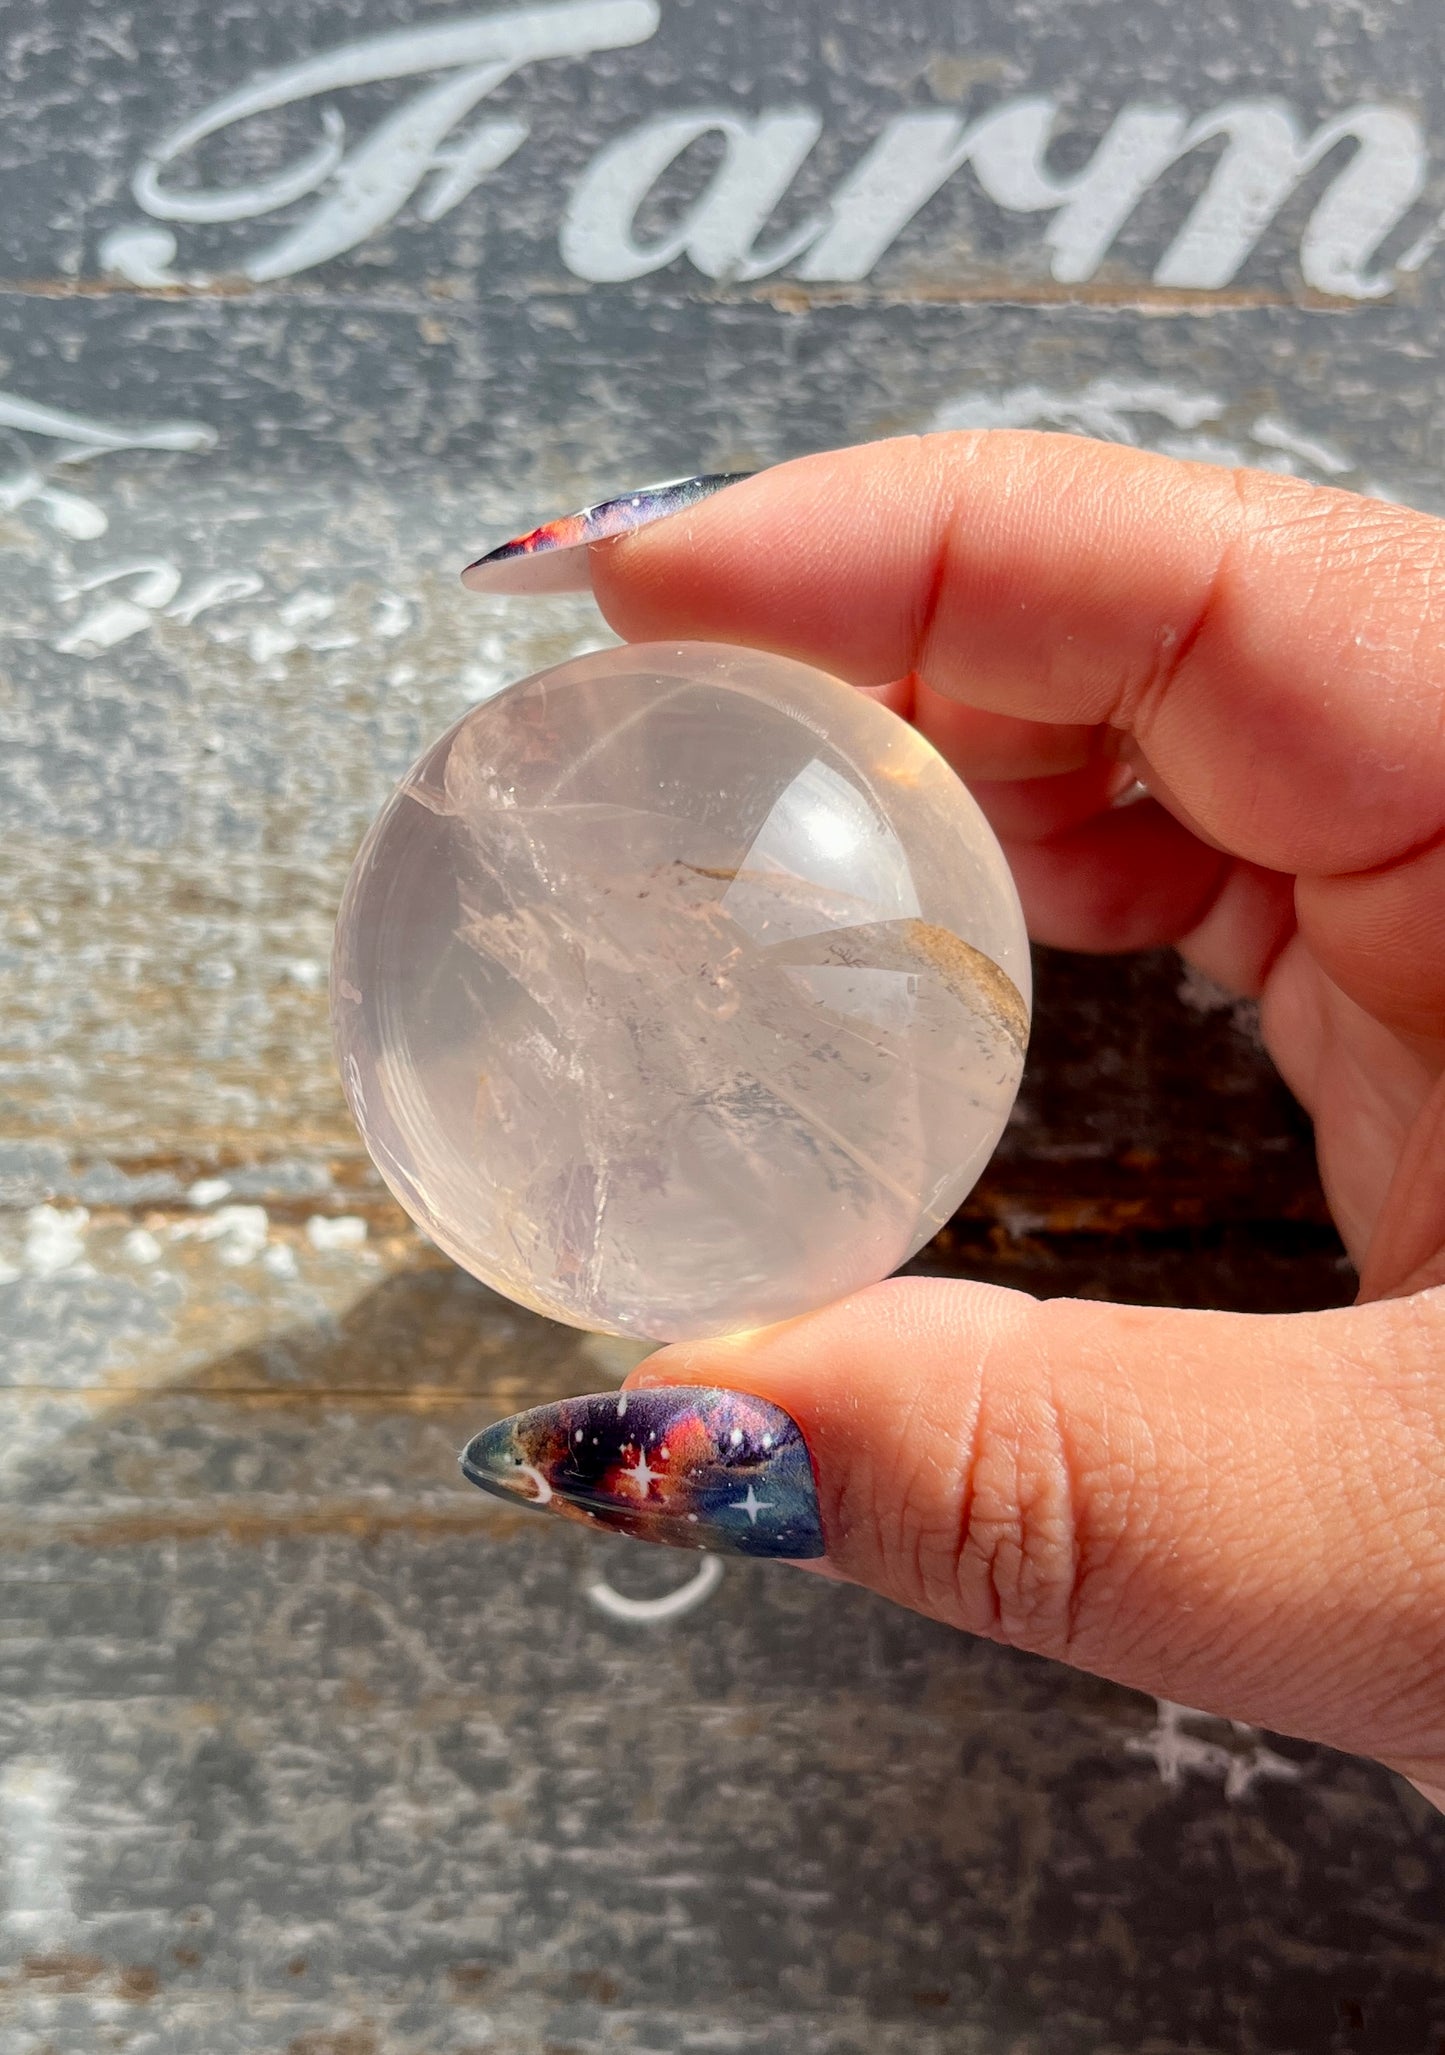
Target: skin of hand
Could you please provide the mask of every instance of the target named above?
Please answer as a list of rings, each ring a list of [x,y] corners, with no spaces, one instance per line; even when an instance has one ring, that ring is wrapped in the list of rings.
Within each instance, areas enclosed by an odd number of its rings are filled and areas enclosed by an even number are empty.
[[[963,1281],[894,1279],[778,1328],[660,1351],[629,1382],[731,1386],[774,1400],[800,1423],[815,1464],[831,1573],[937,1619],[1194,1706],[1382,1759],[1445,1805],[1445,521],[1277,475],[1191,464],[1065,436],[990,431],[888,442],[802,459],[730,488],[706,505],[590,551],[594,592],[624,639],[706,638],[774,649],[830,670],[909,717],[967,780],[1006,848],[1034,938],[1071,949],[1123,952],[1167,943],[1232,992],[1256,996],[1272,1059],[1313,1118],[1324,1188],[1362,1282],[1353,1308],[1264,1317],[1053,1300]],[[1151,796],[1113,804],[1136,775]]]

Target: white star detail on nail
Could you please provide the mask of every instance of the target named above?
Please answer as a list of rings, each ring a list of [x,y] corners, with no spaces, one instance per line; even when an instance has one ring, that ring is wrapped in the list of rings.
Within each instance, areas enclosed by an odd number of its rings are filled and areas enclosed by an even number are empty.
[[[756,1526],[759,1511],[771,1508],[772,1502],[758,1499],[750,1482],[745,1500],[732,1502],[729,1509],[742,1510],[746,1512],[751,1525]]]
[[[649,1495],[651,1483],[661,1474],[651,1469],[644,1451],[639,1451],[638,1462],[632,1468],[625,1470],[623,1474],[632,1481],[640,1497],[645,1499]]]

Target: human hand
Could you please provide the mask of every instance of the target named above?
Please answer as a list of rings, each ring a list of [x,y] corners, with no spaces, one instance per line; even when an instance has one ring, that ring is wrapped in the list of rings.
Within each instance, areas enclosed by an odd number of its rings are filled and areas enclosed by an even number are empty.
[[[879,444],[789,463],[590,555],[594,588],[609,620],[629,640],[692,637],[760,645],[831,669],[912,719],[966,779],[1004,842],[1035,939],[1075,949],[1120,951],[1167,943],[1232,991],[1258,996],[1267,1048],[1314,1120],[1324,1189],[1362,1280],[1356,1307],[1307,1315],[1253,1316],[1054,1301],[961,1281],[891,1280],[789,1324],[734,1339],[674,1346],[651,1358],[629,1384],[729,1386],[773,1400],[801,1425],[818,1479],[829,1570],[948,1623],[1198,1706],[1381,1758],[1445,1804],[1445,522],[1277,476],[1187,464],[1067,437],[993,432]],[[1135,773],[1152,796],[1119,809],[1111,802]]]

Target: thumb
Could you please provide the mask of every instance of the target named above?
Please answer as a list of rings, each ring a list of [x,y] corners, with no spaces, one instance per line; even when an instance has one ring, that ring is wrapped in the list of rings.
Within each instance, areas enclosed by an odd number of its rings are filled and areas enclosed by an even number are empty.
[[[737,1338],[672,1346],[649,1359],[630,1387],[695,1384],[737,1388],[775,1402],[799,1424],[813,1462],[832,1571],[937,1619],[1169,1698],[1385,1759],[1428,1784],[1445,1784],[1445,1324],[1445,1290],[1347,1311],[1264,1317],[1049,1300],[969,1283],[904,1278],[874,1287],[813,1315]]]

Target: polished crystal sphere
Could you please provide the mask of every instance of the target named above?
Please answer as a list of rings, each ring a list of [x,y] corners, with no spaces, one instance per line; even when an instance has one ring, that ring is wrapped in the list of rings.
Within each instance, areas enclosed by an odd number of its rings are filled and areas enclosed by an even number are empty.
[[[662,1340],[709,1336],[794,1316],[892,1272],[931,1237],[970,1190],[998,1139],[1017,1090],[1028,1031],[1029,957],[1020,907],[1002,852],[971,796],[926,740],[874,700],[803,664],[743,648],[683,643],[610,648],[533,675],[470,711],[422,757],[388,801],[358,854],[339,917],[332,972],[333,1028],[345,1091],[367,1146],[391,1189],[424,1232],[466,1269],[512,1299],[576,1326]]]

